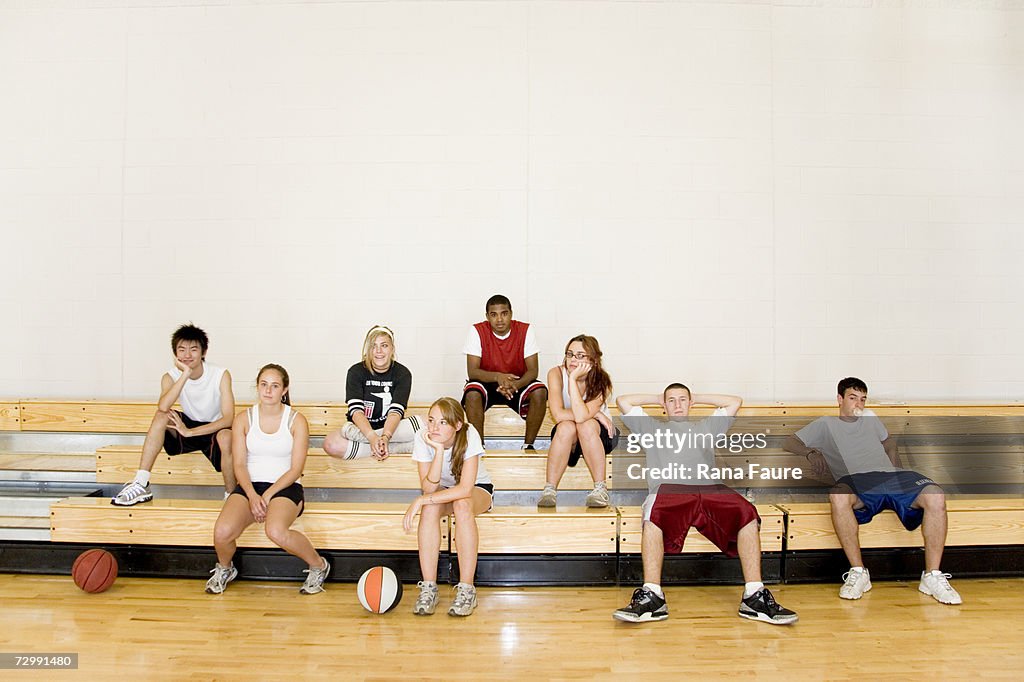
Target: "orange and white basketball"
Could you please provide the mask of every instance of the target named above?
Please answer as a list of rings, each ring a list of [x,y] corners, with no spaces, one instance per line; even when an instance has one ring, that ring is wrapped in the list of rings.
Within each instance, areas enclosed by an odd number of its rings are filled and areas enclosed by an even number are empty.
[[[357,594],[360,602],[364,608],[373,613],[385,613],[396,607],[401,600],[403,591],[401,582],[396,575],[390,568],[382,566],[376,566],[365,571],[360,578],[357,587]]]

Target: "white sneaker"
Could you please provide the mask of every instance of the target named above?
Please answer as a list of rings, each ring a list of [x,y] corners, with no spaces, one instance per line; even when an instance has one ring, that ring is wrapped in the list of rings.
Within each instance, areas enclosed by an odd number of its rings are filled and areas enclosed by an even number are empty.
[[[205,592],[212,594],[220,594],[224,592],[228,584],[237,577],[238,572],[233,563],[226,567],[217,563],[211,573],[213,574],[206,584]]]
[[[870,591],[871,587],[870,576],[867,568],[858,571],[852,569],[843,575],[844,583],[839,592],[839,596],[844,599],[856,600],[861,598],[865,592]]]
[[[435,584],[430,584],[424,581],[419,581],[418,585],[420,593],[414,606],[413,613],[416,615],[432,615],[435,611],[439,600],[438,593],[438,586]]]
[[[144,486],[134,480],[125,484],[123,488],[111,499],[111,503],[118,506],[131,506],[140,503],[147,502],[153,498],[149,485]]]
[[[604,480],[595,484],[594,489],[586,496],[586,506],[589,508],[604,508],[609,506],[610,502],[610,498]]]
[[[323,584],[331,568],[331,566],[327,560],[323,559],[323,568],[304,569],[304,572],[307,573],[307,577],[303,585],[300,589],[300,593],[305,594],[314,594],[325,591]]]
[[[474,586],[462,583],[458,583],[456,590],[456,595],[447,613],[451,616],[465,617],[471,615],[475,609],[477,605],[476,591]]]
[[[948,580],[951,576],[951,574],[936,571],[934,572],[923,572],[919,586],[919,591],[932,597],[941,603],[945,604],[958,605],[962,603],[962,599],[958,592],[950,586]]]
[[[538,508],[552,508],[557,506],[557,491],[552,485],[546,485],[543,489],[537,504]]]

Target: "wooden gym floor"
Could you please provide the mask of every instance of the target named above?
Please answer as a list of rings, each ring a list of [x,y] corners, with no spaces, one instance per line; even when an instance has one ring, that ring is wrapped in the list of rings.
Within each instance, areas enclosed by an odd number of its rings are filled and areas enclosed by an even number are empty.
[[[92,596],[79,591],[67,576],[0,575],[0,653],[80,653],[79,671],[38,670],[0,673],[4,679],[161,679],[186,680],[263,679],[406,680],[678,680],[681,674],[769,679],[1020,679],[1024,658],[1021,634],[1024,630],[1024,579],[952,580],[966,600],[964,606],[944,606],[917,592],[916,583],[879,583],[859,602],[841,601],[837,595],[839,584],[774,586],[779,602],[799,612],[802,621],[787,628],[737,618],[739,586],[667,588],[671,617],[666,622],[632,625],[612,621],[611,612],[629,600],[631,588],[481,588],[478,611],[466,620],[447,616],[448,588],[443,586],[440,612],[429,618],[411,615],[416,586],[407,584],[405,597],[394,613],[378,616],[364,612],[355,597],[355,584],[329,583],[327,592],[309,597],[296,592],[300,583],[236,582],[221,596],[206,595],[200,580],[120,578],[108,592]]]

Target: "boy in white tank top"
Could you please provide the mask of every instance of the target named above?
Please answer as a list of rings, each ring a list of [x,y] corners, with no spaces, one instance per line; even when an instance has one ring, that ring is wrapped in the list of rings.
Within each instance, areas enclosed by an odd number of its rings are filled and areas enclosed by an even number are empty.
[[[157,410],[145,439],[138,472],[111,501],[116,506],[129,506],[151,500],[150,472],[162,447],[171,456],[187,452],[202,451],[217,471],[222,471],[226,492],[232,491],[236,484],[231,462],[231,426],[234,415],[234,402],[230,375],[228,370],[205,363],[209,338],[202,329],[187,323],[178,328],[172,336],[171,342],[174,359],[173,367],[161,377],[161,390]],[[180,403],[182,411],[172,410],[175,403]]]

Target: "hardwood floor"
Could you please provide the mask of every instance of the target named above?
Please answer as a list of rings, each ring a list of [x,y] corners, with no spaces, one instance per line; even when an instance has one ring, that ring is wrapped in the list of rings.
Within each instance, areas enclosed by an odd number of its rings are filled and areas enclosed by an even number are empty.
[[[627,603],[633,588],[480,588],[477,613],[464,620],[446,616],[450,589],[442,585],[440,611],[430,618],[410,614],[417,588],[409,583],[398,610],[380,617],[364,612],[357,602],[354,584],[331,583],[322,595],[300,596],[298,583],[236,581],[222,596],[206,595],[200,580],[120,578],[108,592],[92,596],[79,591],[67,576],[0,575],[0,653],[79,652],[78,672],[43,670],[0,673],[4,679],[208,680],[212,679],[461,680],[624,680],[679,679],[680,675],[774,679],[909,679],[1020,678],[1024,665],[1022,592],[1024,579],[952,580],[965,599],[963,606],[944,606],[917,592],[916,583],[879,583],[858,603],[839,600],[837,584],[772,586],[778,601],[799,613],[801,622],[788,628],[747,621],[736,617],[740,586],[667,588],[671,617],[666,622],[634,625],[613,621],[611,611]]]

